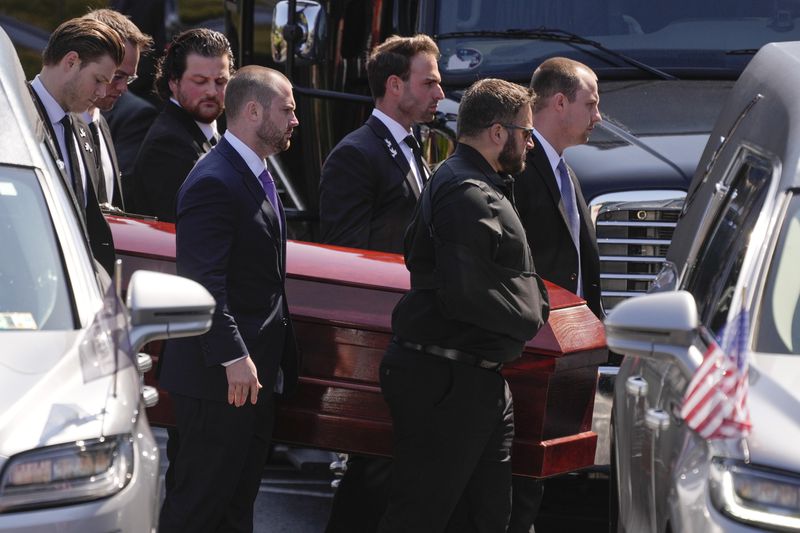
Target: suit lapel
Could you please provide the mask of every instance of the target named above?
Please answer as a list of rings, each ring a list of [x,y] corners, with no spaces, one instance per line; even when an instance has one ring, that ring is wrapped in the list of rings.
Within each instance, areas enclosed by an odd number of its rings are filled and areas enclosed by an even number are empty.
[[[112,205],[120,207],[124,210],[124,204],[121,191],[120,170],[118,161],[115,149],[113,145],[110,129],[105,118],[100,114],[97,122],[101,131],[104,142],[110,158],[114,175],[113,183],[114,189],[112,196]],[[96,154],[99,161],[102,154]]]
[[[534,136],[534,147],[532,150],[532,161],[538,175],[543,181],[549,192],[554,205],[556,205],[561,216],[562,222],[569,231],[569,225],[564,205],[558,185],[557,180],[540,140]]]
[[[210,151],[212,147],[195,121],[186,111],[171,101],[167,101],[164,111],[174,117],[189,132],[192,139],[202,153],[206,153]]]
[[[405,156],[389,130],[382,121],[372,114],[365,123],[367,124],[376,136],[388,155],[395,163],[399,171],[413,192],[417,200],[420,195],[420,190],[416,179]]]
[[[214,149],[218,151],[233,167],[236,172],[241,176],[243,184],[245,188],[259,207],[266,222],[272,234],[278,236],[275,243],[280,258],[281,264],[285,264],[285,252],[284,239],[282,235],[278,217],[283,215],[282,206],[280,213],[276,213],[271,204],[257,178],[252,172],[243,159],[223,136]],[[281,272],[285,272],[284,268]]]

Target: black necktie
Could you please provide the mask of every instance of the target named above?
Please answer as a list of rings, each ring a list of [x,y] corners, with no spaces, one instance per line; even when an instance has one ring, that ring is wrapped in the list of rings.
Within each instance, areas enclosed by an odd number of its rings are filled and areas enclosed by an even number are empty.
[[[98,177],[97,197],[99,203],[105,203],[109,202],[106,185],[106,180],[104,174],[102,159],[102,153],[100,145],[101,140],[99,128],[97,123],[93,121],[89,123],[89,125],[93,139],[94,145],[94,152],[97,163]]]
[[[64,129],[64,142],[66,146],[67,153],[64,159],[69,169],[72,188],[81,208],[84,208],[86,204],[80,170],[80,166],[79,157],[75,148],[75,144],[72,117],[67,113],[60,121]]]
[[[427,168],[423,163],[421,146],[413,135],[410,134],[403,140],[412,150],[422,184],[424,185],[427,180]]]
[[[208,139],[209,144],[213,147],[214,146],[218,143],[218,138],[216,133],[214,134],[213,134],[211,138]]]

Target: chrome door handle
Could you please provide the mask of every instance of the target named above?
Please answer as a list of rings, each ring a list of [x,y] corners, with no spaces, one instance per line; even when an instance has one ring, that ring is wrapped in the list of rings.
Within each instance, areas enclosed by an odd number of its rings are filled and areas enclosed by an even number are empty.
[[[669,413],[661,409],[652,408],[645,411],[645,425],[650,429],[656,431],[667,429],[670,425],[670,418]]]
[[[639,376],[633,376],[628,378],[627,379],[625,384],[626,390],[628,394],[637,398],[645,397],[648,392],[648,383],[643,377]]]

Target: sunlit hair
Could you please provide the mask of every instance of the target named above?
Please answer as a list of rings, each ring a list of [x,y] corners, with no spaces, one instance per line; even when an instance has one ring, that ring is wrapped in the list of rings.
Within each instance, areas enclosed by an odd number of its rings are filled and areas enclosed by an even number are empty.
[[[43,65],[49,66],[57,64],[71,51],[76,52],[83,65],[92,62],[97,62],[106,55],[110,56],[116,65],[121,64],[124,56],[124,44],[121,37],[114,29],[99,21],[85,18],[74,18],[64,22],[52,33],[42,54]]]
[[[260,66],[250,65],[241,68],[232,76],[226,87],[225,100],[226,115],[231,119],[238,117],[248,101],[256,101],[266,109],[270,107],[274,96],[278,93],[278,80],[284,80],[289,83],[285,75],[276,70]]]
[[[563,57],[553,57],[543,62],[534,72],[529,86],[537,94],[537,102],[533,109],[535,113],[545,106],[550,98],[556,94],[561,93],[565,95],[569,102],[574,102],[581,82],[580,74],[581,70],[592,72],[585,64]]]
[[[234,73],[234,60],[229,41],[222,33],[204,28],[198,28],[185,31],[176,36],[167,46],[165,54],[159,60],[156,66],[155,88],[158,95],[164,100],[168,100],[172,95],[169,85],[169,81],[181,79],[186,69],[188,55],[193,53],[205,57],[220,57],[227,56],[229,61],[229,74]]]
[[[483,130],[496,123],[512,123],[523,107],[533,105],[536,98],[535,94],[529,89],[520,85],[499,79],[488,78],[477,81],[466,90],[460,103],[457,124],[458,138],[476,136]]]
[[[143,32],[125,15],[115,10],[102,8],[89,11],[83,18],[87,18],[97,20],[113,28],[123,39],[132,43],[137,47],[140,53],[145,53],[151,50],[153,43],[153,38]]]
[[[386,82],[390,76],[395,75],[405,81],[409,80],[411,60],[415,55],[422,53],[430,54],[439,59],[439,50],[435,42],[428,35],[418,34],[412,37],[402,37],[394,35],[388,38],[381,44],[374,48],[368,58],[366,66],[369,85],[373,98],[377,100],[385,96]]]

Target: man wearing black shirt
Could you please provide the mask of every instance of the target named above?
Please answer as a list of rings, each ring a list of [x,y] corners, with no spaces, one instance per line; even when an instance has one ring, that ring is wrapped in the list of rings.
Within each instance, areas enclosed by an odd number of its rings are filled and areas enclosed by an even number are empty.
[[[394,338],[383,359],[380,374],[381,387],[393,417],[394,461],[389,506],[381,521],[380,532],[506,531],[511,503],[511,446],[513,438],[513,406],[509,388],[498,370],[521,354],[524,345],[546,321],[549,309],[546,291],[535,270],[523,228],[513,203],[513,177],[524,168],[526,151],[531,148],[533,94],[528,89],[500,80],[485,78],[468,89],[460,104],[458,123],[459,143],[454,154],[438,168],[421,198],[405,240],[405,260],[411,274],[411,290],[399,301],[393,315]]]

